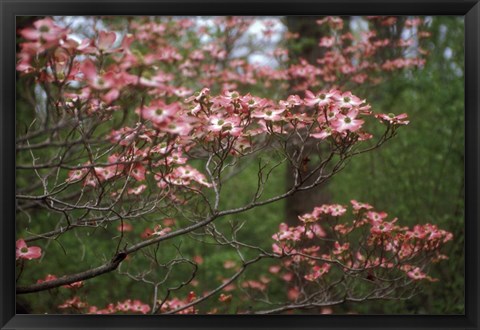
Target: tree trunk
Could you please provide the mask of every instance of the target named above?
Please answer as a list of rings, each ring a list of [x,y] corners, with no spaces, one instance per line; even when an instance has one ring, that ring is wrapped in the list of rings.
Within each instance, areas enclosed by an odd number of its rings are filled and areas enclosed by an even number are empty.
[[[325,25],[318,25],[316,21],[323,18],[318,16],[304,16],[300,17],[287,17],[285,23],[290,33],[299,33],[301,42],[289,46],[289,55],[292,61],[298,61],[299,58],[303,58],[313,65],[318,65],[316,60],[324,55],[325,49],[318,46],[319,40],[328,33],[328,27]],[[331,202],[332,197],[328,187],[328,183],[324,183],[310,190],[299,192],[286,199],[286,223],[291,226],[298,225],[298,216],[311,211],[315,206]],[[311,156],[312,152],[317,152],[313,143],[306,146],[302,159],[304,159],[305,173],[306,173],[317,165]],[[292,187],[294,178],[292,174],[295,170],[293,166],[289,165],[286,172],[287,180],[287,189]],[[344,29],[349,29],[349,17],[343,17],[344,21]],[[307,184],[312,183],[315,177],[305,183]]]

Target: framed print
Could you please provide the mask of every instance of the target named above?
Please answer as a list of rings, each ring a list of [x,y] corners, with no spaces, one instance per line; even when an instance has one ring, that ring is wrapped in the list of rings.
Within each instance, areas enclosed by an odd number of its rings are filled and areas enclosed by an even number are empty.
[[[214,328],[261,329],[393,328],[479,329],[478,214],[479,5],[477,1],[371,2],[341,1],[265,2],[119,1],[1,1],[2,20],[1,157],[1,329]]]

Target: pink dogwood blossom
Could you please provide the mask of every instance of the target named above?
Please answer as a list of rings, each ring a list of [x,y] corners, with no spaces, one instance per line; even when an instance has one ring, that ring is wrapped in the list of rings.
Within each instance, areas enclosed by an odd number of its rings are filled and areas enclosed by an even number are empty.
[[[31,260],[40,258],[42,254],[42,251],[40,247],[36,246],[32,246],[28,247],[26,243],[23,239],[20,239],[16,241],[16,258],[17,260],[22,259]]]

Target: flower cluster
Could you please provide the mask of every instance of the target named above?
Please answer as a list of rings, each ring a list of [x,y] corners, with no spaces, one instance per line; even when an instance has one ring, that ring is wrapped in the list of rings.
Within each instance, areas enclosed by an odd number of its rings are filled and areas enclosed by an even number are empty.
[[[181,308],[195,300],[197,298],[195,293],[192,290],[187,296],[185,299],[180,299],[175,297],[165,301],[161,302],[160,301],[161,305],[160,311],[163,312],[168,312]],[[192,307],[185,308],[176,313],[178,314],[196,314],[196,311],[195,306],[190,306]]]
[[[63,285],[62,287],[70,289],[76,289],[80,288],[84,286],[84,281],[80,281],[69,284]],[[37,283],[42,283],[58,279],[57,276],[51,274],[47,274],[47,276],[43,279],[39,279],[38,278]]]
[[[83,310],[89,308],[86,312],[88,314],[103,314],[126,313],[130,312],[146,314],[151,311],[151,307],[147,304],[142,303],[140,300],[134,300],[128,299],[122,302],[112,303],[108,304],[106,307],[101,309],[96,306],[91,306],[86,302],[82,301],[77,295],[72,298],[68,299],[62,304],[57,307],[63,309],[71,308]]]
[[[320,39],[318,44],[324,51],[324,55],[316,60],[322,69],[318,74],[324,82],[338,82],[344,75],[349,77],[350,81],[360,84],[367,82],[377,84],[380,80],[373,74],[379,70],[390,71],[408,68],[422,67],[425,63],[422,54],[426,52],[419,47],[420,56],[407,58],[403,54],[403,50],[413,44],[414,38],[410,35],[405,34],[403,38],[395,42],[388,38],[382,38],[378,36],[375,30],[360,31],[356,37],[350,32],[342,33],[343,19],[339,17],[327,17],[316,22],[320,25],[328,25],[330,33]],[[361,18],[372,25],[391,26],[396,23],[397,17],[372,16]],[[423,24],[422,19],[408,19],[405,23],[407,27],[419,29]],[[378,54],[384,54],[387,48],[394,58],[386,58],[383,63],[379,58]],[[420,39],[428,36],[422,33],[417,34]],[[312,87],[311,79],[305,78]]]
[[[328,275],[334,267],[353,274],[366,272],[369,276],[376,271],[386,278],[402,274],[412,281],[425,280],[433,281],[437,280],[426,274],[426,265],[437,262],[447,258],[440,251],[445,244],[453,239],[453,234],[428,223],[421,225],[416,225],[412,228],[397,225],[398,219],[388,220],[388,213],[375,211],[371,205],[352,200],[352,221],[344,220],[347,210],[346,206],[335,204],[326,204],[315,208],[312,212],[299,216],[301,225],[294,227],[289,227],[282,223],[279,227],[280,231],[273,235],[275,242],[272,246],[273,252],[283,257],[283,268],[275,268],[272,273],[290,277],[302,269],[300,275],[309,282],[314,282]],[[317,227],[322,228],[322,235],[313,235]],[[326,237],[335,237],[338,239],[321,239]]]
[[[128,189],[127,194],[138,195],[148,189],[150,180],[146,180],[148,174],[152,174],[157,186],[163,189],[175,187],[213,187],[206,176],[197,169],[188,164],[189,160],[188,153],[199,148],[211,148],[228,152],[236,156],[242,156],[262,147],[262,136],[268,135],[280,139],[303,127],[310,138],[321,140],[330,139],[337,145],[352,145],[363,140],[370,139],[373,135],[361,130],[366,118],[374,115],[367,103],[350,92],[342,92],[335,89],[314,93],[307,91],[304,99],[295,94],[277,102],[248,94],[242,95],[236,91],[225,91],[219,95],[213,96],[206,87],[202,91],[186,99],[184,103],[177,102],[166,105],[160,100],[155,100],[136,111],[146,120],[133,128],[125,127],[111,132],[109,141],[114,145],[122,147],[121,151],[110,154],[104,164],[94,166],[88,162],[69,172],[67,182],[82,181],[84,185],[95,187],[105,182],[110,182],[123,178],[130,178],[142,184]],[[384,114],[374,114],[378,118],[390,118],[381,121],[391,130],[408,122],[405,114],[395,116]]]

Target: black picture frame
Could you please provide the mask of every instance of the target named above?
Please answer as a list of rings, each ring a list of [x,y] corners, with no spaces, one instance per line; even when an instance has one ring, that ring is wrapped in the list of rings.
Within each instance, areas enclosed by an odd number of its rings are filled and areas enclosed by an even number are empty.
[[[1,237],[0,280],[0,329],[189,329],[203,328],[260,329],[345,329],[368,328],[406,329],[479,329],[480,313],[479,303],[480,291],[479,215],[480,129],[480,83],[479,65],[480,51],[480,5],[477,0],[392,0],[303,0],[295,1],[241,0],[226,1],[216,0],[143,0],[139,1],[103,0],[44,1],[26,0],[0,0],[1,24],[0,55],[1,99],[0,124],[0,201],[1,205],[0,232]],[[307,315],[295,316],[279,315],[273,316],[229,315],[144,316],[96,315],[15,315],[15,223],[15,76],[15,16],[20,15],[108,15],[316,15],[461,15],[465,17],[465,194],[465,249],[465,314],[444,316],[398,315]]]

